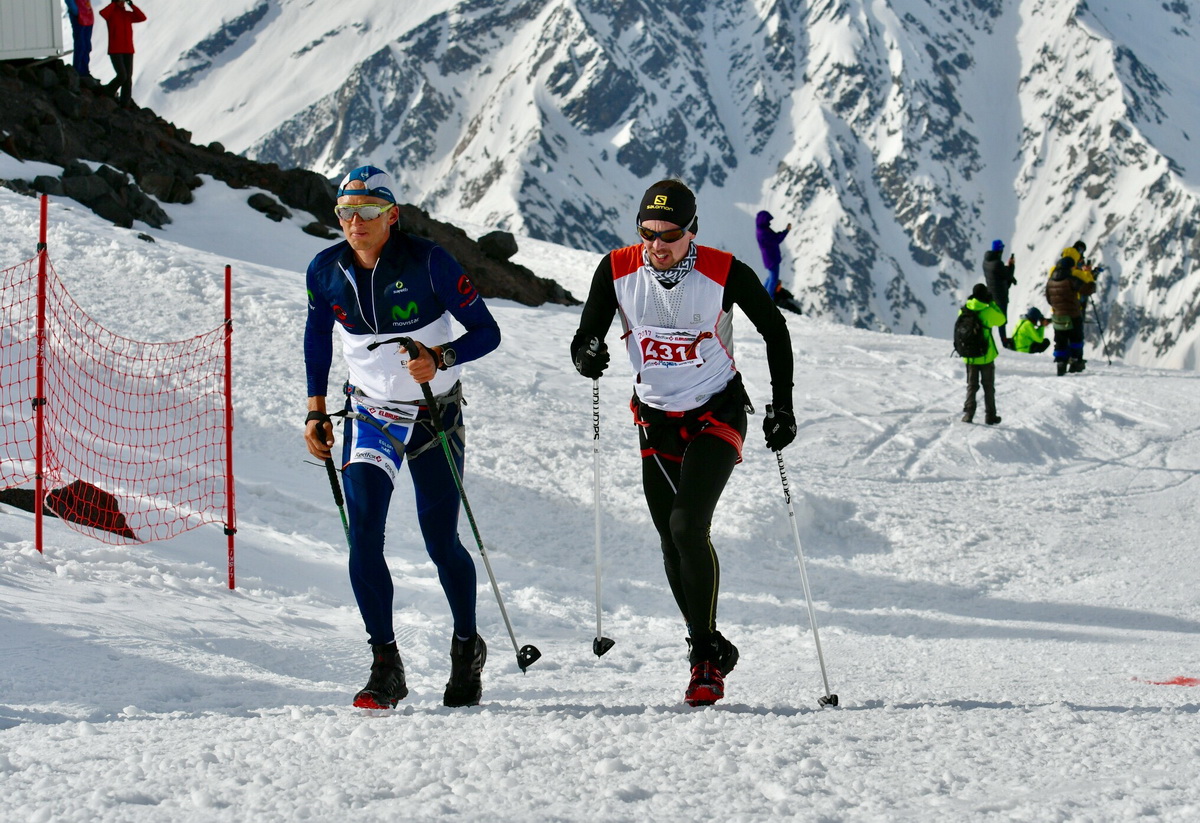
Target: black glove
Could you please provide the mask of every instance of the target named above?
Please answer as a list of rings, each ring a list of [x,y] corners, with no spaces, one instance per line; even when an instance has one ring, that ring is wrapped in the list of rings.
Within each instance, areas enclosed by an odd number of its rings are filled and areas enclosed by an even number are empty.
[[[767,447],[773,451],[779,452],[793,441],[797,432],[797,426],[794,412],[789,407],[775,407],[767,405],[763,428]]]
[[[576,369],[582,376],[593,379],[598,379],[607,367],[610,361],[610,355],[606,345],[597,337],[593,336],[584,340],[577,335],[573,345],[573,362]]]

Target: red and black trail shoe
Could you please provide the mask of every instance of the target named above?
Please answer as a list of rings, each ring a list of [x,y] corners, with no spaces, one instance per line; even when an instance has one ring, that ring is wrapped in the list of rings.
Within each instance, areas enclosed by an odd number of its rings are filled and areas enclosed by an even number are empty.
[[[689,662],[691,666],[691,678],[685,694],[685,702],[692,706],[710,705],[724,697],[724,679],[735,667],[739,658],[738,648],[716,631],[707,641],[694,642],[689,638]]]
[[[685,694],[685,702],[692,707],[710,705],[724,697],[724,676],[714,663],[707,661],[703,661],[693,666],[691,670],[691,678]]]
[[[356,694],[353,703],[354,707],[376,710],[392,710],[398,702],[407,696],[408,690],[406,685],[404,668],[395,642],[384,645],[372,645],[373,659],[370,677],[365,687]]]

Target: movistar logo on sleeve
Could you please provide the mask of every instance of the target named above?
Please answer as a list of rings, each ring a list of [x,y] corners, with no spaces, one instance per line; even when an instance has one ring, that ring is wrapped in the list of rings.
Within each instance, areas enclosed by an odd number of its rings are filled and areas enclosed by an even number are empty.
[[[419,313],[419,308],[416,301],[411,301],[405,306],[393,306],[391,312],[393,321],[409,320],[410,318]]]

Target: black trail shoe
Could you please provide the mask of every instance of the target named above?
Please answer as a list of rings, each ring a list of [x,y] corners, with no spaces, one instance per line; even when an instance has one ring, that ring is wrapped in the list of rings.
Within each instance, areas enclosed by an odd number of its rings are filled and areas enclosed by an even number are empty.
[[[372,645],[374,659],[369,680],[365,687],[355,696],[353,706],[360,708],[382,710],[391,709],[408,694],[403,664],[395,642],[385,645]]]
[[[451,648],[451,670],[450,677],[445,689],[443,702],[446,707],[458,707],[478,705],[481,699],[482,691],[481,673],[486,661],[487,653],[486,643],[477,633],[471,640],[460,641],[457,636],[453,637]]]

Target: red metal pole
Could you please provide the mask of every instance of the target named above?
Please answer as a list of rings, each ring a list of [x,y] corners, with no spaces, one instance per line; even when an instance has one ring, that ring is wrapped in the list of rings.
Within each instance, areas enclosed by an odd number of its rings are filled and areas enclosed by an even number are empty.
[[[46,400],[44,388],[45,378],[46,319],[48,197],[44,193],[40,198],[40,225],[38,246],[37,326],[36,339],[36,388],[33,402],[35,413],[35,493],[34,502],[35,524],[35,545],[39,553],[43,553],[44,445],[44,407]]]
[[[235,506],[235,490],[233,468],[233,413],[232,390],[232,336],[233,330],[231,288],[231,265],[225,265],[225,365],[224,382],[225,402],[226,454],[227,519],[225,530],[227,536],[228,566],[228,586],[231,591],[235,588],[235,570],[234,537],[236,533]]]

